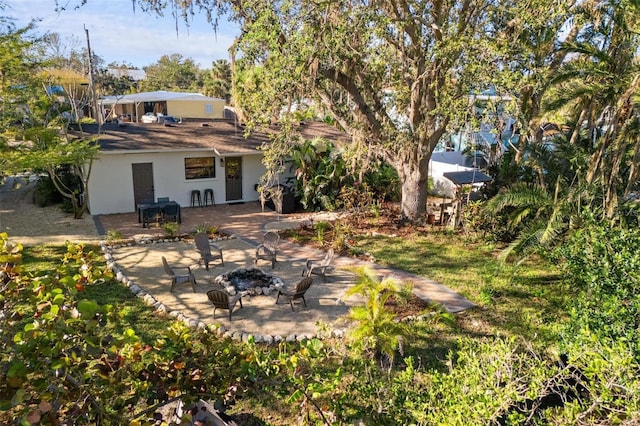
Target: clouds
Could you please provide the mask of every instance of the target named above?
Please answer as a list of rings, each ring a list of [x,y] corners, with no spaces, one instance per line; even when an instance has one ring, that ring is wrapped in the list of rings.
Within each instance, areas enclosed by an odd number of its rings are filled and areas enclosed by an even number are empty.
[[[81,41],[82,47],[86,44],[85,27],[89,30],[92,51],[104,59],[106,63],[115,62],[125,62],[141,68],[156,62],[163,55],[178,53],[185,58],[190,58],[202,68],[210,68],[213,61],[217,59],[229,59],[228,51],[238,30],[236,25],[221,21],[217,34],[203,16],[196,16],[188,28],[179,17],[176,31],[176,22],[168,10],[164,17],[143,13],[138,7],[134,13],[131,0],[89,0],[85,6],[74,8],[82,0],[57,0],[65,10],[59,12],[55,11],[56,0],[5,0],[8,6],[3,15],[15,18],[18,26],[26,25],[32,19],[40,19],[37,28],[38,33],[57,32],[64,38],[73,37]]]

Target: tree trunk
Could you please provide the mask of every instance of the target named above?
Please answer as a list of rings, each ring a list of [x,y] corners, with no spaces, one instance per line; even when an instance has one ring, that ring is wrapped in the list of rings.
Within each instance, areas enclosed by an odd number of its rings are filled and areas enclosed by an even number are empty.
[[[425,213],[428,191],[428,159],[422,159],[419,163],[411,162],[396,164],[395,167],[398,173],[401,184],[402,195],[401,202],[401,220],[413,222],[420,218]]]
[[[54,168],[49,168],[48,173],[55,187],[63,197],[67,198],[71,202],[74,216],[74,219],[82,219],[83,215],[87,211],[88,195],[85,191],[83,202],[79,204],[75,192],[64,187],[56,173]],[[88,180],[81,180],[87,189]]]

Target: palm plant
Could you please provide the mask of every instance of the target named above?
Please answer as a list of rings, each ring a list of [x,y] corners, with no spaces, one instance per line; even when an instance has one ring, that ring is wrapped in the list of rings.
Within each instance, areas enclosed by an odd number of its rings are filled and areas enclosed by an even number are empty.
[[[508,228],[516,237],[501,254],[504,260],[515,258],[523,260],[529,255],[541,249],[547,249],[563,241],[570,229],[579,226],[582,211],[586,209],[594,211],[599,204],[596,191],[584,181],[583,175],[588,163],[588,154],[577,145],[572,145],[564,136],[560,135],[553,142],[554,150],[535,144],[527,149],[528,154],[524,156],[518,182],[504,187],[483,206],[483,213],[495,217],[505,215]]]
[[[348,317],[357,323],[356,327],[352,329],[349,335],[350,340],[355,346],[384,364],[393,365],[394,354],[399,348],[402,353],[402,343],[409,335],[409,330],[406,325],[396,320],[394,314],[385,308],[385,304],[391,296],[401,297],[403,293],[399,282],[391,278],[380,280],[372,269],[365,267],[355,267],[350,270],[356,275],[356,284],[346,292],[347,297],[360,294],[364,299],[364,305],[352,307]]]
[[[581,5],[577,20],[583,22],[583,31],[575,41],[565,44],[564,49],[576,58],[564,64],[550,84],[554,88],[544,107],[549,111],[563,111],[567,120],[567,125],[571,130],[570,144],[579,144],[581,138],[590,156],[587,167],[581,171],[583,183],[598,189],[603,214],[610,219],[616,215],[620,195],[628,195],[640,175],[640,123],[638,115],[640,104],[637,94],[640,89],[640,68],[637,61],[637,54],[640,43],[638,12],[638,2],[603,2],[586,2]]]
[[[560,179],[556,182],[555,194],[550,194],[543,185],[519,183],[501,192],[489,201],[486,206],[487,213],[497,215],[507,211],[509,218],[508,225],[511,230],[519,230],[518,235],[502,253],[502,258],[507,259],[514,255],[522,259],[536,250],[553,244],[567,229],[567,223],[565,219],[566,206]]]
[[[586,208],[601,218],[616,219],[620,205],[619,198],[634,189],[640,176],[640,98],[636,95],[640,89],[640,68],[636,62],[640,38],[638,31],[638,2],[617,3],[604,1],[582,2],[576,9],[573,36],[564,41],[561,50],[570,54],[558,69],[546,79],[545,97],[538,120],[546,114],[554,114],[565,134],[553,140],[553,150],[545,150],[540,141],[532,141],[520,151],[520,183],[504,188],[486,205],[486,212],[493,214],[508,214],[510,227],[517,230],[518,236],[503,253],[506,258],[513,254],[524,256],[539,248],[548,247],[562,240],[570,229],[580,227],[581,212]]]

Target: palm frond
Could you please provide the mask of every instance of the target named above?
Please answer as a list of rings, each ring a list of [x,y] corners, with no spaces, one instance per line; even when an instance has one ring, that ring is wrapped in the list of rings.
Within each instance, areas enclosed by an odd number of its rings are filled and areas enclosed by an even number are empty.
[[[540,240],[542,233],[542,223],[538,223],[535,225],[531,225],[520,233],[517,238],[508,245],[500,254],[499,259],[503,261],[511,261],[514,257],[519,261],[524,259],[540,246]]]
[[[527,207],[538,208],[550,204],[550,199],[546,190],[542,186],[523,183],[517,183],[507,188],[506,188],[499,193],[488,202],[485,207],[486,212],[490,214],[498,214],[507,207],[518,208]]]

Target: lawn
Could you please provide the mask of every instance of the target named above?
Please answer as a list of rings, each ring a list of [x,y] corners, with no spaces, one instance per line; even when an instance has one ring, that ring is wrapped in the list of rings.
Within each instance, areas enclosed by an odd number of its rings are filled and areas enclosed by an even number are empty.
[[[555,268],[539,258],[532,258],[518,265],[507,264],[498,259],[499,251],[493,246],[464,235],[440,230],[413,234],[409,237],[359,236],[357,247],[370,254],[380,263],[438,281],[471,300],[478,306],[457,315],[458,333],[462,335],[503,336],[518,336],[528,341],[548,345],[557,340],[557,326],[565,317],[564,306],[570,291]]]
[[[557,341],[557,327],[565,318],[565,304],[571,292],[557,269],[540,257],[532,257],[518,264],[506,263],[499,259],[500,247],[484,242],[480,235],[433,226],[397,228],[392,217],[382,216],[356,219],[345,219],[337,223],[318,223],[283,232],[284,236],[300,244],[308,244],[326,248],[332,246],[345,255],[357,256],[364,259],[374,259],[377,263],[402,270],[440,282],[472,301],[478,306],[456,315],[457,329],[445,331],[454,339],[464,336],[514,336],[547,347]]]

